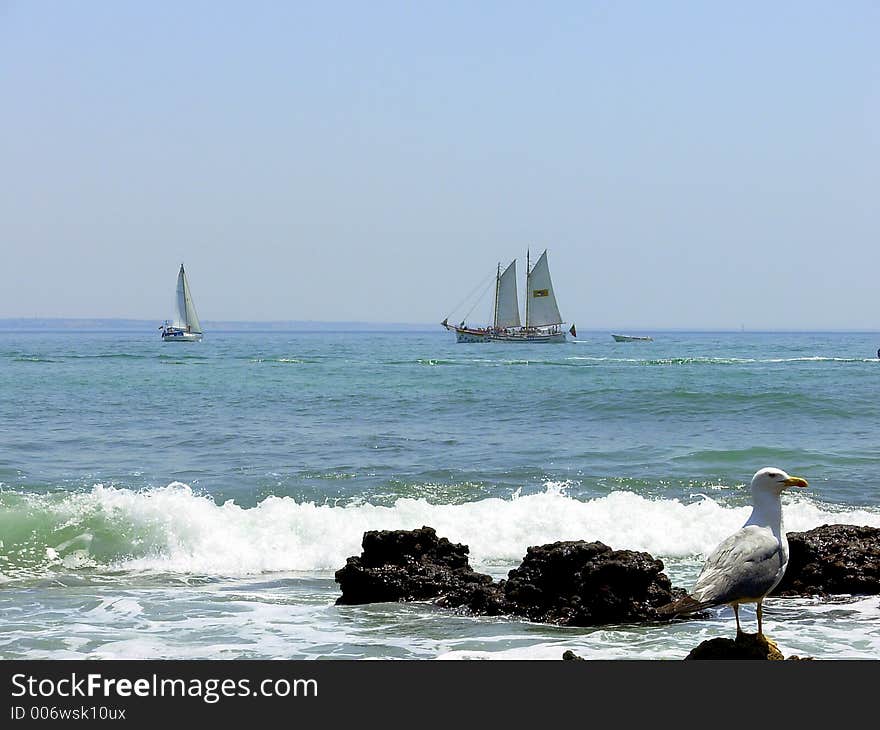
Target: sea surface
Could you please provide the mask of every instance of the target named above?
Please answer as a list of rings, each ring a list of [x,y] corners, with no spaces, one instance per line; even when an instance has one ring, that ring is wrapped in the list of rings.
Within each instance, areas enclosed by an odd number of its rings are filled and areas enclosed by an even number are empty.
[[[681,659],[704,638],[735,635],[730,609],[671,624],[564,628],[496,618],[472,618],[420,603],[338,607],[334,572],[359,550],[364,530],[434,526],[440,535],[469,546],[472,566],[500,578],[519,563],[528,546],[566,539],[599,540],[616,549],[645,550],[662,559],[674,584],[689,588],[709,550],[744,522],[749,512],[748,482],[756,469],[773,465],[810,480],[810,489],[783,496],[787,532],[833,523],[880,526],[880,336],[876,333],[654,333],[655,342],[615,343],[607,332],[580,332],[580,340],[560,345],[460,344],[440,329],[426,332],[209,332],[200,344],[162,343],[156,331],[0,331],[0,658],[289,658],[560,659],[566,648],[588,658]],[[880,597],[838,596],[831,600],[770,598],[765,604],[765,629],[785,654],[830,659],[880,659]],[[741,611],[746,630],[755,631],[754,608]]]

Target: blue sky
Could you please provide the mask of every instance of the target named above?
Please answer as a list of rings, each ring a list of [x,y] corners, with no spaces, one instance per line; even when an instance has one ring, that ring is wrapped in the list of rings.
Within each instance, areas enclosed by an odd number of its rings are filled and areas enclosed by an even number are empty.
[[[336,2],[0,2],[0,244],[5,274],[0,293],[0,317],[129,317],[161,320],[170,316],[177,267],[184,260],[202,320],[356,320],[437,323],[501,262],[547,247],[562,315],[582,329],[612,327],[880,328],[880,215],[878,211],[880,90],[880,4],[865,2],[549,2]]]

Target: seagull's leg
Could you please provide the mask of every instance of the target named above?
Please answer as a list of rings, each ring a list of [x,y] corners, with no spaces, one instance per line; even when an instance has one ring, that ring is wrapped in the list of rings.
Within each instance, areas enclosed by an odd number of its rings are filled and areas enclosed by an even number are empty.
[[[757,603],[757,613],[758,635],[759,637],[763,637],[762,624],[762,601],[759,600]]]
[[[739,606],[737,603],[731,604],[735,614],[737,629],[737,638],[742,634],[742,630],[740,624],[738,609],[739,611]]]

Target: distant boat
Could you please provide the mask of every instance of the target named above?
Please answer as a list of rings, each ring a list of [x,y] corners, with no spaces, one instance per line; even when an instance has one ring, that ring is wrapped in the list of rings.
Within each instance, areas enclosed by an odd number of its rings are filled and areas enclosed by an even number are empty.
[[[529,259],[527,251],[526,279],[525,324],[521,323],[516,280],[516,258],[502,272],[498,264],[495,285],[494,317],[491,326],[481,327],[468,326],[463,320],[459,325],[450,325],[446,317],[441,324],[445,329],[456,332],[456,341],[460,343],[494,342],[517,343],[564,343],[567,339],[552,284],[545,250],[533,268],[529,271]],[[568,331],[574,337],[578,336],[573,324]]]
[[[202,340],[203,335],[192,298],[189,283],[182,263],[177,278],[176,298],[177,316],[175,320],[171,321],[166,320],[160,328],[162,340],[168,342],[194,342]]]
[[[613,339],[618,342],[648,341],[653,341],[653,338],[649,336],[636,336],[617,334],[612,334]]]

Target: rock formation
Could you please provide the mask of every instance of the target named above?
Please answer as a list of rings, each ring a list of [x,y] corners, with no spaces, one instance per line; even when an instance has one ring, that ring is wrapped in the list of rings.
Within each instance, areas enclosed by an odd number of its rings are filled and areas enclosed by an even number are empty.
[[[684,594],[673,589],[670,580],[663,572],[663,563],[647,553],[613,549],[600,542],[568,541],[529,548],[521,565],[510,572],[507,580],[502,582],[503,591],[512,613],[536,621],[563,625],[586,626],[657,619],[656,608]]]
[[[348,558],[345,566],[334,574],[343,591],[336,604],[360,604],[378,602],[412,601],[442,598],[451,606],[460,605],[479,592],[478,588],[492,586],[492,577],[472,571],[468,561],[468,546],[449,542],[446,538],[438,538],[433,528],[424,527],[415,530],[369,531],[363,535],[361,555]]]
[[[791,532],[787,534],[790,550],[790,557],[786,572],[774,595],[792,596],[801,595],[824,595],[837,593],[858,594],[880,594],[880,529],[871,527],[848,525],[824,525],[806,532]]]
[[[585,626],[657,619],[656,608],[682,595],[683,591],[672,588],[669,578],[663,572],[663,563],[646,553],[612,549],[599,542],[570,541],[529,548],[521,565],[509,573],[507,580],[496,582],[489,576],[475,572],[468,564],[468,546],[451,543],[445,538],[438,538],[434,529],[423,527],[412,531],[371,531],[364,534],[362,555],[348,558],[346,566],[335,573],[343,594],[336,604],[354,604],[395,601],[430,600],[441,606],[465,609],[477,615],[511,615],[559,625]]]

